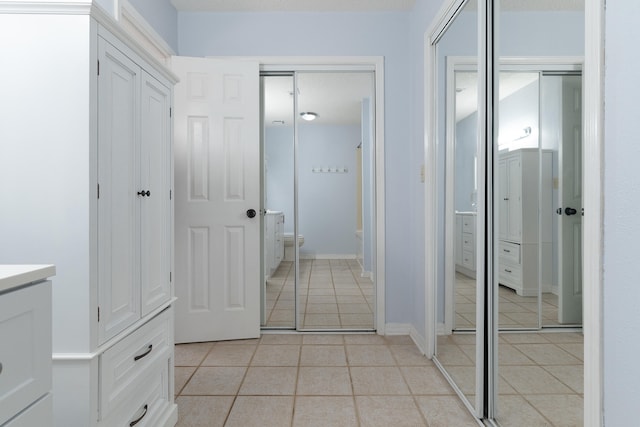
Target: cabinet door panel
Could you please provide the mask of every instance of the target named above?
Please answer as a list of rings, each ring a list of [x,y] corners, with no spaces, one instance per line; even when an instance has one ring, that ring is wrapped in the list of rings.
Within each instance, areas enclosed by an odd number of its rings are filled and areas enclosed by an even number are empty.
[[[103,343],[140,318],[139,255],[137,250],[139,238],[138,226],[140,198],[137,194],[138,132],[140,71],[137,65],[103,39],[99,39],[99,50],[100,72],[98,83],[99,100],[98,151],[98,178],[99,188],[98,211],[98,294],[100,311],[99,328],[99,341]]]
[[[522,172],[520,156],[510,159],[507,166],[508,170],[507,174],[508,186],[508,206],[507,210],[508,214],[508,226],[507,239],[520,242],[522,231],[521,233],[522,203],[521,199],[522,193]]]
[[[170,286],[171,226],[170,174],[171,168],[170,125],[170,90],[149,75],[143,72],[141,113],[142,117],[141,140],[141,189],[150,193],[141,200],[141,262],[142,314],[145,315],[168,300],[171,294]]]
[[[498,215],[499,221],[498,227],[499,231],[499,239],[507,239],[508,233],[508,222],[509,214],[508,216],[509,199],[507,169],[507,160],[501,160],[498,167],[499,185],[498,189],[499,193],[499,211]]]

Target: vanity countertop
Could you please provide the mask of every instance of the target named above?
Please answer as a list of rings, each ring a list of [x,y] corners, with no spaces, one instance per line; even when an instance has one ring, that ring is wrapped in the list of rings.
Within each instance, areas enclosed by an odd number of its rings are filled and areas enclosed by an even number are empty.
[[[40,281],[55,275],[56,271],[54,265],[0,265],[0,293],[8,291],[15,287],[17,287],[29,283]]]
[[[456,211],[455,213],[459,215],[477,215],[477,212],[475,211]]]

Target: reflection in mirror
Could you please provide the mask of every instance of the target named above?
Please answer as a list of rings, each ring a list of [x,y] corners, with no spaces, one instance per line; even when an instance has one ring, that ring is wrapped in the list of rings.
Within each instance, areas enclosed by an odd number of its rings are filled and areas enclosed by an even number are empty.
[[[283,76],[273,76],[267,75],[261,77],[263,106],[263,207],[264,211],[263,230],[263,259],[262,319],[261,326],[271,328],[295,328],[295,271],[294,252],[286,237],[293,234],[294,224],[294,86],[293,75]]]
[[[497,137],[494,143],[494,182],[498,183],[495,193],[496,223],[494,241],[498,269],[495,273],[494,291],[498,294],[499,328],[497,374],[496,420],[502,427],[530,425],[562,426],[583,424],[583,343],[581,327],[581,214],[581,105],[579,59],[584,53],[584,2],[576,0],[545,2],[526,0],[500,0],[498,24],[500,37],[494,48],[500,57],[499,98],[493,107],[499,119]],[[522,80],[511,94],[506,93],[505,82]],[[566,211],[566,206],[576,211]]]
[[[354,330],[372,330],[374,326],[375,293],[372,277],[373,267],[373,200],[374,100],[373,72],[300,72],[296,74],[298,93],[297,142],[298,222],[298,245],[300,262],[298,316],[300,329],[311,330],[343,329]]]
[[[467,2],[436,44],[438,89],[437,106],[438,163],[447,166],[437,174],[443,184],[439,189],[438,204],[441,208],[439,229],[445,232],[439,239],[445,245],[438,250],[445,255],[439,261],[444,277],[438,277],[437,300],[439,329],[436,346],[436,360],[446,371],[470,407],[476,407],[476,317],[478,309],[476,298],[478,284],[476,277],[477,150],[478,130],[477,5],[473,2]]]

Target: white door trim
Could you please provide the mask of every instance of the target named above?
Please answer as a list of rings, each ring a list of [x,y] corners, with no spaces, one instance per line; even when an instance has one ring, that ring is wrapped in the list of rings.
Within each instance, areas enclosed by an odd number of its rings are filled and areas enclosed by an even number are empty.
[[[374,171],[375,179],[374,246],[375,244],[374,277],[376,285],[376,303],[375,326],[377,334],[384,335],[386,327],[385,302],[385,184],[384,113],[384,56],[298,56],[249,57],[217,56],[211,58],[256,61],[260,64],[261,71],[374,71],[375,79],[375,166]]]
[[[583,205],[586,213],[583,219],[584,234],[583,239],[583,322],[584,346],[584,427],[604,426],[603,413],[603,318],[602,299],[603,243],[602,237],[603,225],[603,187],[602,183],[603,163],[603,133],[604,41],[604,0],[585,2],[585,65],[583,73],[583,157],[584,192]]]

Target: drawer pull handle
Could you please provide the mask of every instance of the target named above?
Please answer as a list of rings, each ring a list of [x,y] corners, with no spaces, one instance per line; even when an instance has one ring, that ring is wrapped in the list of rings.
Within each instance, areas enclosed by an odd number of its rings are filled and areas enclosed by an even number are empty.
[[[134,420],[130,422],[129,426],[132,427],[139,423],[146,415],[148,410],[148,405],[146,404],[140,409],[143,411],[141,416]]]
[[[152,344],[149,344],[146,351],[143,353],[134,357],[134,361],[137,361],[143,358],[149,354],[152,350],[153,347]]]
[[[510,273],[512,273],[512,271],[508,269],[505,269],[505,272]]]
[[[503,250],[504,252],[508,253],[512,252],[510,250],[504,249]]]

